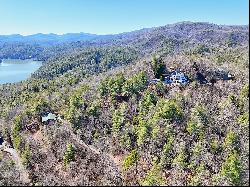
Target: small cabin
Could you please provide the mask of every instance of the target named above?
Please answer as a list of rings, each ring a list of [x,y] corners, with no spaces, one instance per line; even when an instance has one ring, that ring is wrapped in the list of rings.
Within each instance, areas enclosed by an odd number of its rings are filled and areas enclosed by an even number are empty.
[[[234,78],[234,75],[233,75],[227,71],[222,69],[218,69],[214,71],[210,71],[209,74],[210,79],[209,82],[213,84],[217,82],[218,81],[225,81],[234,80],[235,76]]]
[[[57,114],[49,113],[48,112],[47,116],[43,116],[42,118],[42,122],[48,124],[50,124],[51,121],[55,121],[57,116],[55,115]]]
[[[217,69],[219,70],[215,71],[215,79],[218,80],[231,80],[235,77],[233,75],[226,71],[222,69]]]

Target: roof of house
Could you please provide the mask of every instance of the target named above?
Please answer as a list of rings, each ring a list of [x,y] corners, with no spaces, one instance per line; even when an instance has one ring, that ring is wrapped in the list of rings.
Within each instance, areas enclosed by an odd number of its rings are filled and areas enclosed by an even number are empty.
[[[176,83],[175,81],[178,81],[176,82],[184,84],[188,82],[188,78],[186,77],[184,73],[179,70],[175,70],[177,71],[173,71],[170,75],[170,76],[166,78],[164,82],[165,84],[169,84]],[[174,78],[174,82],[173,80]]]
[[[0,135],[0,145],[2,145],[4,141],[2,137]]]
[[[197,80],[201,83],[207,83],[208,82],[203,74],[199,72],[197,72],[196,75],[196,80]]]
[[[50,120],[55,120],[56,119],[56,115],[51,113],[50,113],[46,116],[42,117],[42,122],[44,122]]]

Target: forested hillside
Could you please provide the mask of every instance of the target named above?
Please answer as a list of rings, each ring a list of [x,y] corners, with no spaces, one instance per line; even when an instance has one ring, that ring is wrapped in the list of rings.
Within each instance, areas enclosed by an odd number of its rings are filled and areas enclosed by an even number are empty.
[[[0,85],[0,135],[10,148],[6,149],[0,147],[0,185],[169,185],[249,185],[249,34],[248,26],[224,26],[206,23],[183,22],[166,26],[113,35],[97,36],[87,41],[73,41],[47,45],[36,43],[0,41],[0,58],[34,58],[44,61],[42,67],[32,75],[30,79],[18,83]],[[169,85],[164,83],[163,74],[172,69],[181,69],[189,79],[186,85]],[[232,79],[218,79],[218,72],[228,72],[233,75]],[[44,122],[42,118],[49,113],[56,114],[56,119]],[[208,84],[202,84],[197,78],[197,70],[207,79]],[[8,149],[18,152],[15,158]],[[158,77],[157,83],[151,84]]]

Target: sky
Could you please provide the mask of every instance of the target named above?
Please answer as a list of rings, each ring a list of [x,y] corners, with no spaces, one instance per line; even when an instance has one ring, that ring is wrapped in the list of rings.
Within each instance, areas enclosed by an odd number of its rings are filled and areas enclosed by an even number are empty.
[[[249,19],[249,0],[0,0],[0,35],[17,34],[28,35],[38,33],[54,33],[58,34],[83,32],[97,34],[112,34],[159,26],[185,21],[200,22],[207,22],[225,25],[248,25]]]

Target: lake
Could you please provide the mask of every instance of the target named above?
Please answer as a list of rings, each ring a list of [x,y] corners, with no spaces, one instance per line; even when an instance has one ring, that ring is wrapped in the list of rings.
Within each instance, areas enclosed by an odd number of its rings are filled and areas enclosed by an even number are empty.
[[[30,59],[26,60],[12,59],[3,59],[1,64],[0,62],[0,84],[11,83],[19,82],[20,81],[25,80],[31,76],[31,73],[35,72],[42,64],[43,63],[39,61],[35,61]]]

